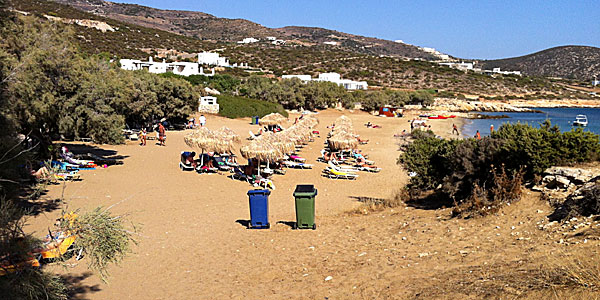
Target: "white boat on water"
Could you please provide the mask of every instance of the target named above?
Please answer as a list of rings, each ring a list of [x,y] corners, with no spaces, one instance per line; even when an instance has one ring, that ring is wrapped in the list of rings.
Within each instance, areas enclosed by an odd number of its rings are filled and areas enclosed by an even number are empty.
[[[577,115],[575,121],[573,122],[573,126],[577,126],[586,127],[588,124],[588,120],[586,115]]]

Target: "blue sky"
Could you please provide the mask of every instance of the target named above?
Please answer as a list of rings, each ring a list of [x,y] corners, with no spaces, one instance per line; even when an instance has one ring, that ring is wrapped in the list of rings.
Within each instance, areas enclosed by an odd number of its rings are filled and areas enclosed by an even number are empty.
[[[379,1],[337,0],[268,0],[264,1],[250,0],[237,1],[227,0],[112,0],[113,2],[134,3],[164,9],[192,10],[208,13],[218,17],[247,19],[271,28],[292,25],[321,27],[355,34],[392,40],[400,39],[414,45],[432,47],[457,57],[490,59],[523,55],[560,45],[586,45],[600,47],[600,0],[546,1],[513,0],[497,1],[472,0],[454,1],[403,1],[383,0]]]

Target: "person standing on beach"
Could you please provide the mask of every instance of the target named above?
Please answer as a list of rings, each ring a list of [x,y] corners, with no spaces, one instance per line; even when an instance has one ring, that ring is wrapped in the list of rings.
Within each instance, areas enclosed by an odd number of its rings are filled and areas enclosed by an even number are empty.
[[[206,119],[204,115],[201,115],[199,118],[200,126],[203,127],[204,127],[206,123]]]
[[[490,133],[493,133],[494,131],[494,127],[493,123],[490,127]]]
[[[459,132],[457,128],[456,124],[453,123],[453,129],[452,134],[456,133],[456,135],[459,135]]]
[[[159,145],[163,146],[167,146],[165,144],[165,128],[162,123],[159,123],[158,131],[159,135]]]
[[[478,129],[475,135],[475,138],[479,140],[481,140],[481,135],[479,131]]]
[[[142,146],[146,146],[147,134],[146,128],[145,127],[143,128],[142,129],[140,133],[141,137],[141,141],[140,145]]]

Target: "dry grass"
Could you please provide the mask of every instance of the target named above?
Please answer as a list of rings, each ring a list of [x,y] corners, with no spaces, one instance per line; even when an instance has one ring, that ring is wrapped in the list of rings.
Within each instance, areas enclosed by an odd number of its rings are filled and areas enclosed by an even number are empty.
[[[361,205],[347,212],[348,214],[353,215],[364,215],[375,212],[379,212],[384,210],[388,208],[393,208],[405,205],[405,201],[409,199],[408,191],[405,189],[401,189],[396,191],[392,197],[388,198],[359,197],[358,200],[361,204]]]
[[[425,298],[435,298],[443,296],[449,299],[467,298],[476,295],[477,299],[600,299],[600,260],[595,249],[590,248],[585,250],[579,249],[568,252],[561,251],[548,254],[540,259],[525,259],[506,262],[498,262],[487,265],[468,266],[446,272],[425,280],[418,294]]]

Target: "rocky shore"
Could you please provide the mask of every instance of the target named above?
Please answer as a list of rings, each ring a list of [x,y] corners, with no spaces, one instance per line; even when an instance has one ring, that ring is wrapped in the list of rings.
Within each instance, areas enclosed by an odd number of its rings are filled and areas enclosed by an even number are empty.
[[[568,107],[600,108],[600,100],[562,99],[564,100],[519,100],[497,101],[490,100],[486,101],[470,100],[457,99],[437,98],[434,103],[430,108],[434,110],[454,112],[530,112],[535,111],[530,108],[545,108]]]
[[[531,112],[532,110],[528,108],[522,107],[518,107],[507,103],[495,101],[478,101],[454,99],[442,99],[440,98],[435,100],[434,104],[430,108],[434,110],[456,112]]]

